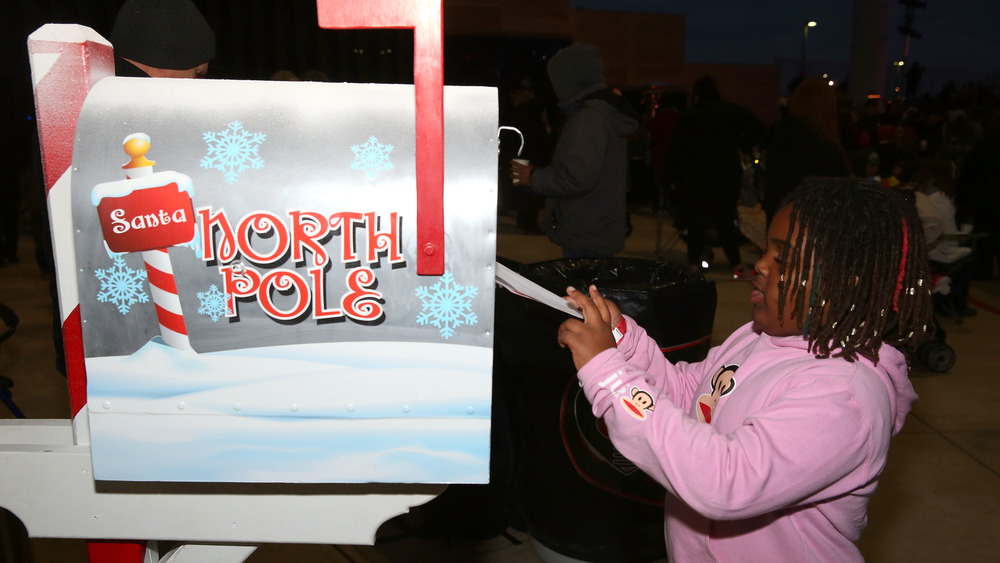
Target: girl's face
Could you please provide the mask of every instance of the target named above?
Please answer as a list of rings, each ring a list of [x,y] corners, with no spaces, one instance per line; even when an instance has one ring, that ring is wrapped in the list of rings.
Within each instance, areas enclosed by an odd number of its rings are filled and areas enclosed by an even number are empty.
[[[755,264],[757,276],[751,281],[753,288],[750,294],[750,301],[752,305],[752,317],[755,330],[773,336],[789,336],[802,334],[802,329],[797,321],[790,317],[793,304],[789,290],[784,307],[784,320],[779,315],[779,259],[789,233],[791,208],[786,206],[775,215],[767,234],[767,247],[762,256]],[[792,279],[791,272],[786,272],[786,279]]]

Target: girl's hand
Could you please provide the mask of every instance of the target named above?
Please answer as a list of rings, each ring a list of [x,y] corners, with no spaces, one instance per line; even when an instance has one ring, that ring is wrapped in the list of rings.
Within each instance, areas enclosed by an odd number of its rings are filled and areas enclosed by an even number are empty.
[[[583,321],[574,318],[563,322],[558,331],[557,340],[560,346],[570,348],[576,370],[580,369],[595,356],[604,350],[615,348],[615,339],[611,331],[612,306],[620,321],[621,315],[618,309],[602,298],[595,287],[591,285],[589,297],[570,287],[566,298],[576,303],[585,316]],[[598,298],[601,305],[596,304]]]
[[[595,286],[591,285],[589,288],[590,297],[600,313],[602,319],[606,322],[613,328],[617,326],[621,321],[623,317],[621,311],[613,301],[604,299]],[[574,295],[580,295],[579,291],[571,286],[567,288],[567,295],[564,299],[573,304],[579,309],[583,309],[581,305],[575,298]]]

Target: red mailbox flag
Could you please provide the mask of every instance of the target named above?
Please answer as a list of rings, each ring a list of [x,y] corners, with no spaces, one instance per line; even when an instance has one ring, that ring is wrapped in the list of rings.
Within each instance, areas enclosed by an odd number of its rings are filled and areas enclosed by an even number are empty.
[[[414,73],[416,124],[417,238],[418,243],[417,270],[418,275],[443,275],[445,267],[444,254],[443,171],[444,166],[443,113],[443,53],[442,0],[317,0],[319,26],[323,28],[414,28]]]

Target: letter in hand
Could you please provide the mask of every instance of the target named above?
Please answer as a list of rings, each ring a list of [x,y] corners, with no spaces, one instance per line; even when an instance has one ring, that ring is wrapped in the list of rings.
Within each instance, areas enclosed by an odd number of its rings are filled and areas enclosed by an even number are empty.
[[[557,340],[561,347],[568,347],[571,351],[575,367],[579,370],[596,355],[605,350],[615,348],[615,339],[611,330],[622,318],[620,310],[611,302],[604,299],[592,284],[589,289],[589,297],[572,287],[568,287],[566,299],[576,304],[584,316],[584,320],[570,319],[562,323],[558,330]]]

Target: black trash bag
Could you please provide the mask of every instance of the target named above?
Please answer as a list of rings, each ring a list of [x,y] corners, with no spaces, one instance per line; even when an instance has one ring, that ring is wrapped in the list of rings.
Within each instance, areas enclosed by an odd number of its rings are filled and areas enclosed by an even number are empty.
[[[496,300],[496,332],[494,346],[494,389],[512,418],[502,425],[514,434],[514,460],[492,459],[492,465],[514,463],[514,495],[532,540],[561,555],[588,562],[650,562],[666,558],[663,531],[663,488],[615,450],[601,421],[595,418],[578,384],[570,352],[557,346],[556,330],[568,315],[498,288]],[[697,361],[703,359],[709,350],[717,297],[714,283],[677,265],[638,259],[569,259],[522,265],[499,258],[511,269],[561,296],[568,284],[584,291],[591,283],[641,325],[657,341],[671,361]]]

